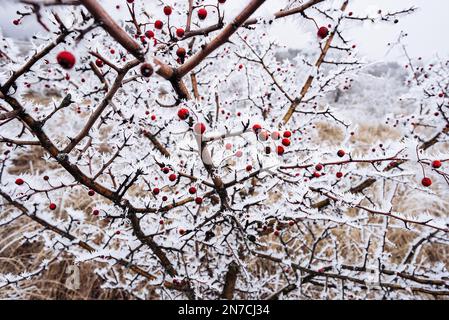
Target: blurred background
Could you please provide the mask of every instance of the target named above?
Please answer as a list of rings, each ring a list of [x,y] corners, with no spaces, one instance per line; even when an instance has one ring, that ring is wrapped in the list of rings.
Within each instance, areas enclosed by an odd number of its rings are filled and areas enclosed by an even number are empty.
[[[421,56],[425,59],[434,58],[438,52],[442,57],[449,53],[449,41],[447,41],[447,30],[449,30],[449,20],[447,16],[449,9],[449,1],[445,0],[352,0],[348,10],[353,11],[354,15],[363,16],[369,13],[375,13],[380,8],[385,11],[395,11],[414,6],[420,9],[417,12],[400,20],[398,24],[386,23],[375,26],[371,22],[347,31],[348,38],[357,44],[361,54],[366,56],[369,60],[374,61],[383,59],[394,61],[403,56],[400,50],[388,50],[387,43],[396,41],[402,30],[409,34],[405,42],[411,56],[416,57]],[[21,40],[25,40],[38,30],[44,31],[34,18],[27,18],[18,26],[14,26],[12,22],[17,17],[16,12],[24,6],[17,0],[0,0],[0,28],[4,36],[11,37]],[[277,23],[276,30],[281,43],[293,49],[298,42],[292,36],[291,30],[296,24],[296,30],[300,30],[295,20],[289,18],[287,22]],[[264,6],[257,12],[258,16],[267,16],[282,8],[287,1],[281,0],[268,0]],[[125,5],[125,0],[105,0],[101,1],[105,6],[110,8],[110,12],[117,17],[121,14],[126,14]],[[226,6],[226,16],[229,20],[247,1],[236,0],[228,0]],[[114,9],[117,4],[122,5],[122,10]],[[333,2],[341,2],[341,0],[333,0]],[[147,3],[150,7],[152,2]]]

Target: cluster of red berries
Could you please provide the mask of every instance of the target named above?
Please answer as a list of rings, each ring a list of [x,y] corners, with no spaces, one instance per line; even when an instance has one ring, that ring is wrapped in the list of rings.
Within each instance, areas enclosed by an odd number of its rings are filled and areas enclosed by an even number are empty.
[[[433,182],[432,181],[429,177],[424,177],[421,181],[422,185],[425,187],[429,187],[431,186]],[[438,160],[434,160],[431,164],[434,169],[438,169],[442,167],[442,161]]]
[[[197,189],[193,186],[188,189],[189,194],[192,194],[193,195],[197,193]],[[203,200],[203,198],[198,196],[195,199],[195,203],[199,205],[202,204]]]
[[[184,37],[185,33],[185,30],[182,28],[177,28],[176,31],[176,35],[179,39],[180,38]],[[171,7],[169,6],[165,6],[163,9],[163,11],[166,16],[170,16],[171,15],[173,11]],[[163,25],[162,21],[158,20],[155,23],[155,28],[158,29],[162,29]],[[151,35],[154,36],[154,33]]]
[[[317,170],[313,173],[313,177],[316,178],[317,178],[321,177],[321,175],[320,171],[322,171],[324,167],[321,163],[319,163],[315,165],[315,170]]]
[[[22,178],[18,178],[15,180],[15,184],[20,186],[24,184],[25,182]],[[55,203],[50,203],[49,208],[51,210],[55,210],[57,207]],[[44,179],[45,180],[47,181],[49,179],[48,176],[45,176]]]
[[[59,65],[64,69],[68,70],[73,68],[76,62],[76,58],[71,52],[67,51],[61,51],[56,58]],[[146,63],[141,66],[141,74],[145,77],[150,77],[153,73],[153,67],[149,64]],[[186,50],[181,47],[177,49],[176,54],[178,57],[180,63],[183,63],[186,56]],[[200,8],[197,12],[198,18],[201,20],[205,20],[208,14],[206,8]],[[140,36],[143,42],[145,40],[145,36],[149,39],[155,38],[155,33],[151,30],[147,30],[144,36]],[[160,30],[163,28],[164,24],[163,20],[156,20],[154,23],[154,29]],[[172,6],[165,5],[163,11],[166,16],[170,16],[173,12]],[[176,36],[179,38],[183,38],[185,35],[185,30],[180,27],[176,29]],[[96,66],[100,68],[104,66],[104,61],[98,58],[95,62]],[[15,20],[12,22],[16,25],[20,24],[20,20]],[[219,4],[224,4],[227,0],[218,0]],[[127,0],[128,4],[133,4],[135,0]],[[111,48],[111,54],[113,51]]]
[[[275,131],[270,134],[267,131],[263,130],[261,125],[259,124],[254,124],[252,128],[253,132],[257,134],[260,141],[267,141],[270,137],[274,140],[278,140],[281,138],[281,134],[279,132]],[[285,151],[284,147],[287,147],[291,145],[291,141],[290,138],[292,134],[291,131],[284,131],[282,135],[281,145],[277,146],[276,151],[278,155],[283,155]],[[267,154],[271,153],[271,149],[270,147],[266,147],[265,151]]]
[[[322,174],[319,172],[324,169],[324,165],[320,163],[316,164],[318,165],[315,165],[315,170],[317,170],[313,173],[313,177],[315,178],[319,178]],[[344,150],[341,149],[337,151],[337,153],[338,157],[342,158],[343,157],[347,154],[346,153]],[[336,173],[336,177],[339,179],[343,177],[343,173],[339,171],[339,172]]]
[[[197,12],[198,18],[201,20],[205,20],[208,14],[207,10],[204,8],[200,8]],[[167,5],[163,7],[163,12],[167,17],[171,15],[172,15],[173,11],[172,7]],[[176,36],[179,38],[183,38],[185,34],[185,30],[183,28],[179,27],[180,28],[176,28]],[[164,25],[163,21],[157,19],[154,23],[154,28],[158,30],[162,29]],[[154,36],[154,32],[149,30],[150,31],[146,31],[145,35],[149,38],[153,38]],[[182,54],[182,51],[178,51],[177,54],[182,60],[181,56],[185,56],[185,49],[182,50],[184,50],[184,54]],[[219,0],[219,3],[223,4],[227,1],[225,0]]]

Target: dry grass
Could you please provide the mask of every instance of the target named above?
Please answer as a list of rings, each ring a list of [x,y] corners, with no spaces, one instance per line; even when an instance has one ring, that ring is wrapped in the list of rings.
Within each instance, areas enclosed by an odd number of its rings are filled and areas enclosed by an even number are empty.
[[[65,286],[65,284],[69,275],[66,271],[68,266],[74,264],[73,258],[69,255],[64,255],[60,260],[50,263],[47,269],[37,276],[27,280],[21,281],[19,286],[9,286],[0,291],[0,299],[61,299],[65,300],[72,299],[130,299],[134,298],[126,292],[119,290],[106,290],[101,288],[102,283],[102,279],[95,274],[96,263],[88,262],[79,265],[80,269],[80,288],[77,290],[72,290]],[[10,273],[15,274],[32,270],[38,270],[41,262],[51,256],[49,251],[43,248],[42,243],[38,241],[33,241],[23,240],[22,235],[27,232],[33,231],[40,227],[26,218],[20,218],[8,226],[1,229],[0,254],[0,272],[4,274]]]
[[[80,265],[81,277],[81,288],[77,290],[68,289],[65,285],[68,274],[65,273],[67,266],[73,264],[73,257],[66,255],[61,259],[52,262],[46,270],[37,276],[21,282],[18,286],[9,286],[0,291],[0,299],[14,298],[27,299],[134,299],[129,293],[119,290],[102,289],[102,279],[95,273],[98,262],[86,262]],[[43,260],[51,256],[50,252],[42,246],[41,242],[31,242],[23,239],[23,234],[40,228],[35,223],[22,217],[6,227],[0,228],[0,273],[11,273],[15,274],[28,270],[35,270]],[[331,231],[333,237],[339,244],[339,253],[344,259],[343,263],[354,264],[360,263],[360,254],[357,246],[362,240],[361,232],[353,228],[342,227]],[[49,164],[43,158],[44,154],[39,147],[33,147],[31,151],[21,153],[14,161],[14,166],[9,169],[11,174],[16,174],[48,168]],[[391,253],[391,262],[396,263],[404,259],[410,244],[414,238],[409,232],[396,228],[392,228],[387,235],[389,241],[386,247],[387,252]],[[357,138],[359,144],[366,145],[389,138],[399,138],[399,134],[390,128],[382,125],[364,125],[358,129]],[[449,269],[449,247],[430,243],[423,246],[418,261],[444,262]],[[344,133],[339,127],[322,123],[317,124],[318,136],[322,142],[331,145],[338,145],[344,138]],[[418,208],[410,197],[415,196],[399,191],[394,204],[395,210],[413,215],[414,211]],[[92,199],[84,197],[83,193],[74,191],[66,205],[82,210],[90,210],[92,206]],[[266,260],[255,259],[251,268],[257,273],[275,272],[278,266]],[[307,253],[304,243],[309,245],[314,242],[310,236],[300,241],[296,240],[289,245],[292,251]],[[260,239],[272,248],[277,248],[276,239],[272,234]],[[435,215],[447,214],[446,209],[432,204],[426,204]],[[317,251],[329,244],[326,240],[318,245]],[[355,209],[348,209],[346,215],[356,215]],[[269,196],[275,202],[280,196],[274,193]],[[320,295],[311,289],[310,295],[316,298]],[[378,240],[374,240],[371,253],[378,244]],[[380,222],[379,218],[373,218],[371,222]],[[140,190],[129,190],[137,195]],[[40,98],[40,102],[45,103],[45,99]],[[63,216],[65,212],[57,212]],[[357,150],[362,153],[367,150]],[[278,246],[279,251],[283,250]]]

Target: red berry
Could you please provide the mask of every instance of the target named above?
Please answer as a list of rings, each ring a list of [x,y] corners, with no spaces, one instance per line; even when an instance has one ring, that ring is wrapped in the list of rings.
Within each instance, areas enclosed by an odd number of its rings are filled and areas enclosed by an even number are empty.
[[[430,178],[426,177],[425,176],[422,180],[422,185],[426,187],[430,187],[432,184],[432,180]]]
[[[114,233],[117,235],[119,235],[121,233],[120,230],[118,230]]]
[[[271,137],[273,140],[277,140],[280,139],[280,133],[276,131],[275,131],[271,133]]]
[[[269,139],[269,135],[267,131],[260,131],[259,135],[258,136],[260,141],[267,141]]]
[[[206,130],[206,126],[202,123],[199,123],[195,124],[193,129],[196,134],[203,134]]]
[[[289,146],[291,143],[290,139],[286,138],[282,139],[282,144],[285,146]]]
[[[252,128],[252,130],[256,133],[258,133],[262,128],[263,127],[259,124],[254,124]]]
[[[167,196],[163,196],[162,199],[162,201],[167,201],[168,199],[168,197]]]
[[[320,27],[317,33],[318,37],[322,39],[326,38],[328,36],[329,32],[328,28],[324,26]]]
[[[155,35],[153,31],[152,30],[148,30],[145,32],[145,36],[150,39],[154,37]]]
[[[286,131],[283,133],[283,137],[286,138],[290,138],[292,134],[291,133],[290,131]]]
[[[436,160],[432,162],[432,167],[436,169],[440,168],[442,165],[441,161],[440,160]]]
[[[98,216],[99,214],[99,210],[95,209],[95,211],[94,209],[92,213],[94,214],[92,215]]]
[[[180,235],[184,235],[186,231],[185,230],[181,228],[182,229],[178,229],[180,230],[178,231]]]
[[[288,224],[290,225],[288,226],[293,226],[295,223],[296,222],[292,220],[291,221],[290,220]]]
[[[185,108],[183,108],[178,110],[178,117],[182,120],[186,120],[189,116],[189,110]]]
[[[50,203],[49,208],[51,210],[55,210],[56,208],[56,204],[54,203]]]
[[[280,233],[277,229],[275,232],[274,230],[274,235],[277,236],[281,235],[280,234]]]
[[[221,4],[223,4],[227,1],[225,0],[219,0],[217,1]]]
[[[182,59],[185,58],[186,54],[186,50],[183,48],[181,47],[177,49],[176,54],[178,57]]]
[[[232,148],[232,144],[231,143],[227,143],[225,146],[225,147],[227,150],[231,150]]]
[[[13,20],[13,24],[15,25],[19,25],[20,24],[20,20],[16,19],[17,20]]]
[[[91,189],[91,190],[88,191],[88,195],[90,196],[94,196],[95,195],[95,191]]]
[[[195,199],[195,203],[199,205],[202,204],[203,200],[201,197],[196,197]]]
[[[17,180],[16,178],[15,184],[18,185],[23,185],[24,184],[24,180],[20,178],[18,178]]]
[[[153,69],[152,65],[148,63],[145,63],[141,65],[140,69],[142,76],[146,77],[150,77],[153,73],[154,70]]]
[[[156,20],[154,24],[154,26],[155,28],[160,30],[161,29],[163,28],[163,22],[160,20]]]
[[[247,165],[246,167],[246,171],[250,172],[250,170],[251,172],[253,168],[252,165]]]
[[[159,222],[160,225],[163,225],[164,223],[163,219],[162,221],[161,219]]]
[[[181,38],[183,37],[185,33],[184,29],[180,28],[179,27],[176,31],[176,33],[177,37]]]
[[[169,180],[173,182],[174,181],[177,179],[177,175],[175,174],[170,174],[169,176]]]
[[[202,20],[206,19],[207,15],[207,10],[204,8],[202,8],[198,10],[198,16],[200,20]]]
[[[195,194],[197,191],[198,190],[194,187],[190,187],[188,191],[189,191],[190,194]]]
[[[235,154],[235,156],[239,158],[242,157],[243,153],[241,150],[238,150]]]
[[[170,171],[171,170],[167,167],[163,167],[162,170],[164,174],[168,174]]]
[[[321,171],[323,169],[323,165],[321,164],[317,164],[315,167],[315,168],[317,171]]]
[[[160,193],[160,189],[158,188],[154,188],[152,191],[154,195],[158,195]]]
[[[127,0],[128,3],[133,3],[135,1],[133,0]]]
[[[76,62],[76,58],[75,57],[71,52],[65,51],[61,51],[57,56],[57,61],[60,66],[65,69],[72,69],[74,66]]]
[[[279,155],[283,155],[285,150],[284,149],[282,146],[278,146],[277,149],[277,154]]]
[[[318,178],[322,175],[318,172],[314,172],[313,175],[313,177]]]
[[[345,155],[345,151],[343,150],[338,150],[337,155],[340,157],[344,157]]]
[[[104,63],[101,59],[96,59],[95,63],[97,67],[101,67],[99,68],[103,67]]]
[[[163,9],[164,14],[168,16],[172,14],[172,8],[169,6],[165,6]]]
[[[341,172],[337,172],[336,175],[336,177],[340,179],[341,178],[343,177],[343,173]]]

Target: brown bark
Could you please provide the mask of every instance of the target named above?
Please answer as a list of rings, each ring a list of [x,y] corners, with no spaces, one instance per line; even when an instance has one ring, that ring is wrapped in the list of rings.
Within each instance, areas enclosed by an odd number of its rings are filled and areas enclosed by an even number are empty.
[[[222,298],[230,300],[232,300],[234,294],[237,277],[239,273],[239,267],[236,262],[232,261],[228,266],[228,270],[225,276],[225,282],[222,293]]]
[[[178,73],[181,78],[197,66],[210,54],[226,42],[227,42],[231,35],[235,33],[238,29],[266,0],[251,0],[250,2],[235,19],[224,28],[220,34],[216,37],[208,44],[203,47],[203,49],[196,54],[178,69]]]
[[[300,97],[294,100],[290,106],[287,112],[284,116],[282,120],[284,124],[288,123],[293,115],[297,107],[302,101],[309,90],[313,82],[315,76],[311,74],[307,79],[302,88],[300,93]],[[329,36],[322,51],[315,64],[315,66],[318,70],[322,64],[329,50],[336,33],[336,27],[332,33]],[[345,11],[348,5],[348,1],[345,1],[341,7],[341,11]]]
[[[99,23],[100,22],[103,28],[118,42],[141,62],[145,60],[143,51],[139,44],[135,41],[119,26],[99,3],[95,0],[79,0]]]

